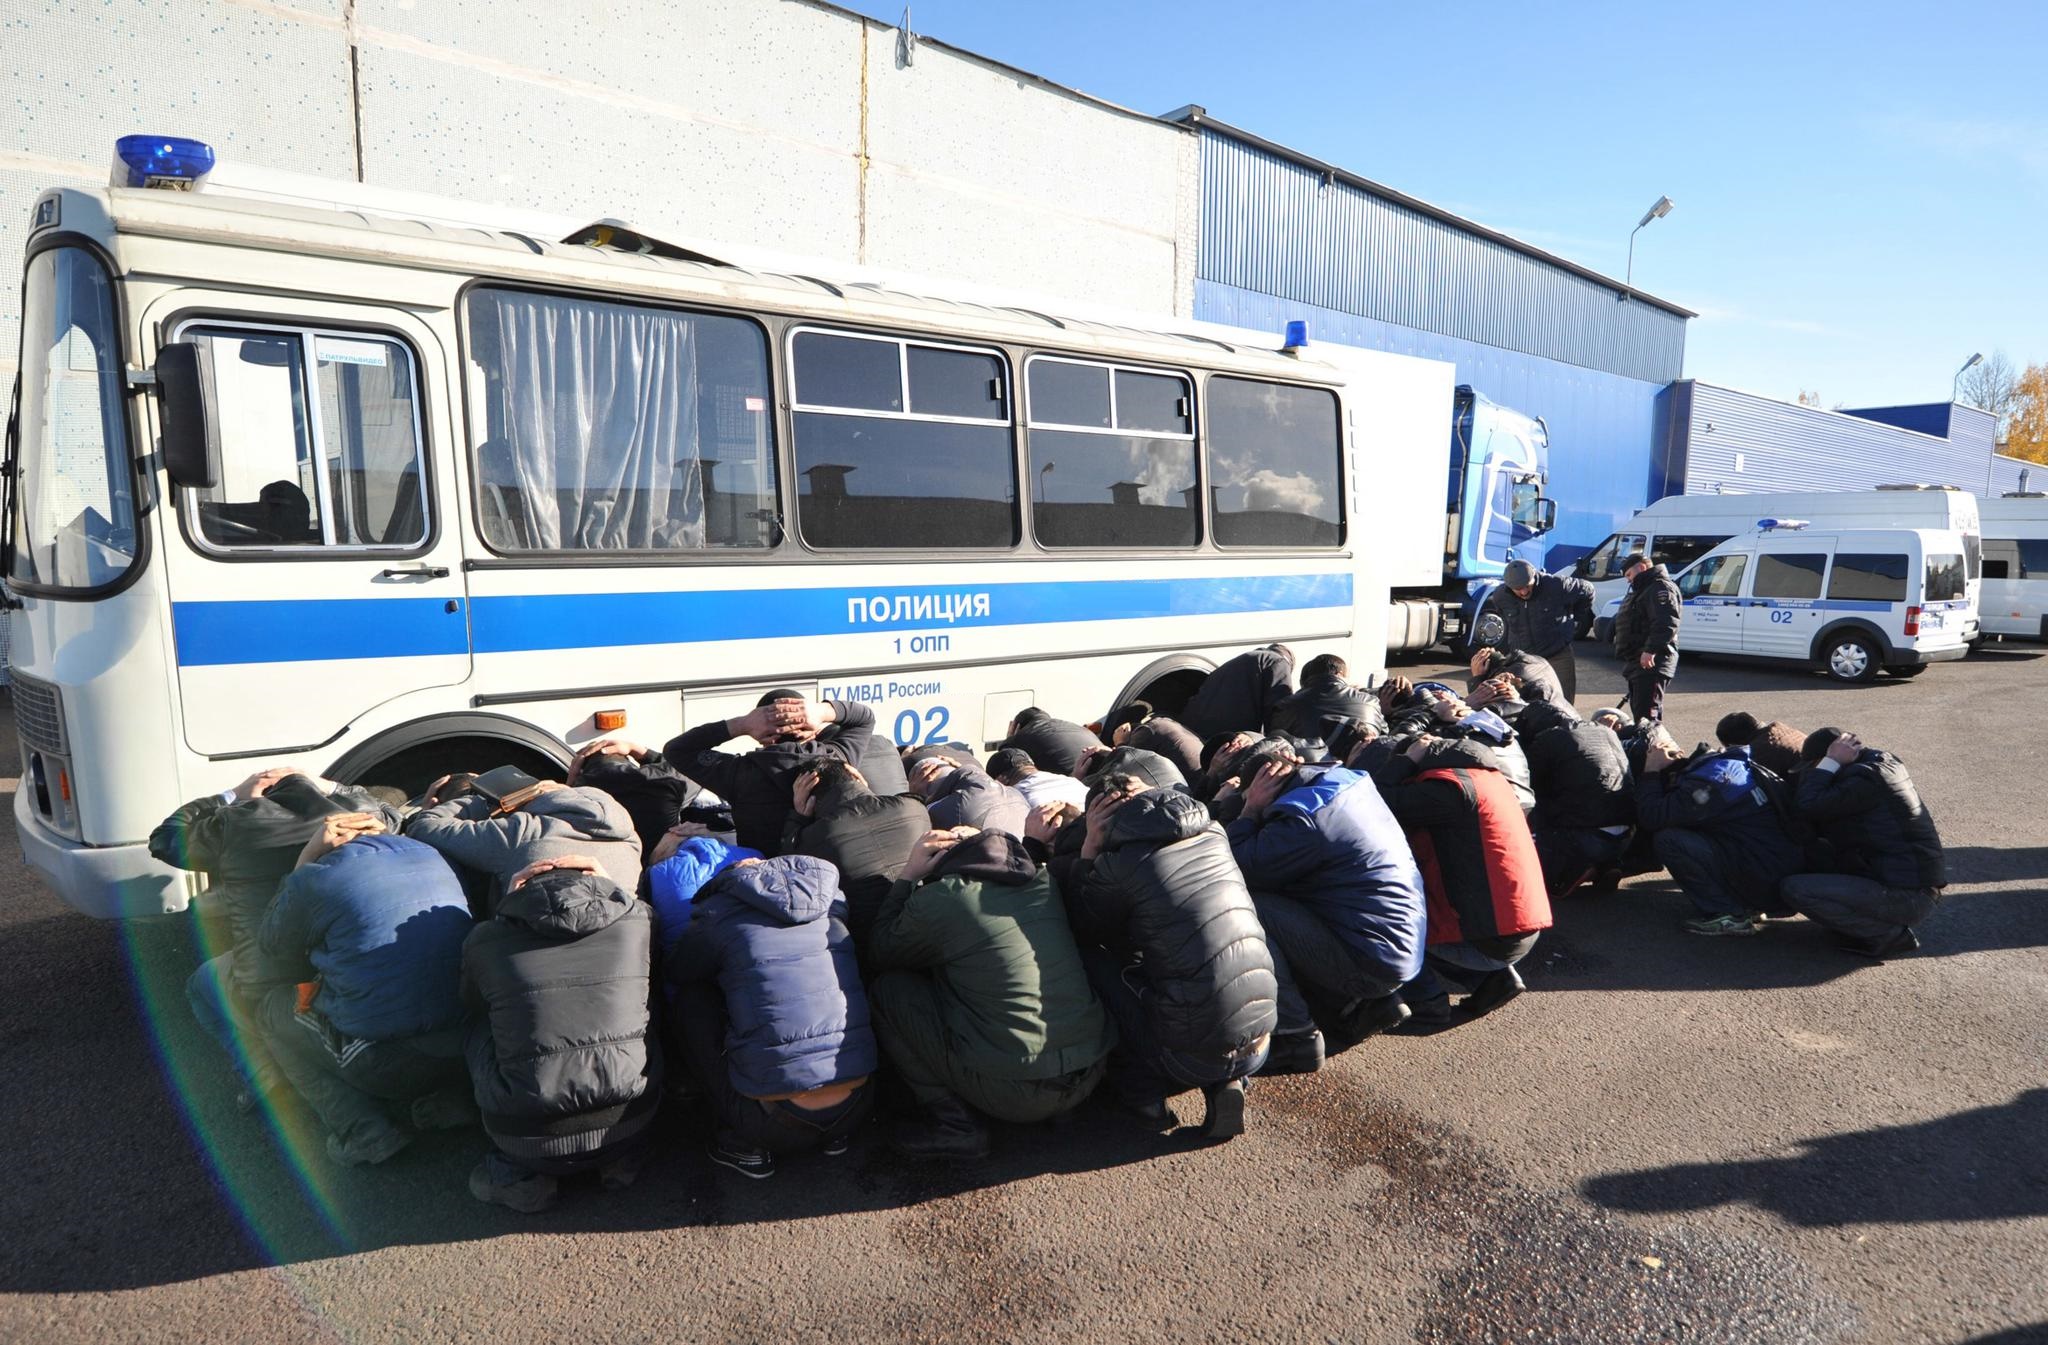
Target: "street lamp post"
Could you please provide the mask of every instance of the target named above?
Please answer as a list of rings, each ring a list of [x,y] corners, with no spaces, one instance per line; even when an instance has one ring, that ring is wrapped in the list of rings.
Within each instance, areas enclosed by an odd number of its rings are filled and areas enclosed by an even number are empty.
[[[1959,386],[1961,377],[1984,359],[1983,354],[1979,352],[1972,354],[1956,373],[1952,385],[1952,402],[1959,401]]]
[[[1627,270],[1625,274],[1624,291],[1620,298],[1620,302],[1628,302],[1632,292],[1632,270],[1633,248],[1636,234],[1654,220],[1662,218],[1670,213],[1675,203],[1667,196],[1660,196],[1631,232],[1629,240]]]

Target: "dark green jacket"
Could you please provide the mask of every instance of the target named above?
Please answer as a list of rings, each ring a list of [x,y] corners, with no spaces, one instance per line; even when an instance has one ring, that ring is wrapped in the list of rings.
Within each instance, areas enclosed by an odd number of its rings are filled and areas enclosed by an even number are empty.
[[[869,938],[868,953],[875,971],[916,970],[932,976],[948,1032],[964,1066],[991,1079],[1046,1080],[1086,1069],[1105,1057],[1115,1043],[1111,1023],[1090,985],[1051,873],[1035,866],[1015,837],[985,831],[954,846],[921,884],[898,881],[885,899]]]

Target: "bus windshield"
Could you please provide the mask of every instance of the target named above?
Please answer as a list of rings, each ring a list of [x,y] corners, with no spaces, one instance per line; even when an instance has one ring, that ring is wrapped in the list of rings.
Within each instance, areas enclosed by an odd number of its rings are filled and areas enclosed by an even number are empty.
[[[28,262],[22,325],[21,386],[13,497],[11,582],[26,589],[88,591],[104,588],[126,573],[138,553],[133,477],[128,459],[112,281],[101,265],[82,248],[53,248]]]

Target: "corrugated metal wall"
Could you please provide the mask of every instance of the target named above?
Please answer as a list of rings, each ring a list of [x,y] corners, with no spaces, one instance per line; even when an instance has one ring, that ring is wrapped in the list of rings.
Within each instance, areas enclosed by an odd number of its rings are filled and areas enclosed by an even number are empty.
[[[1621,303],[1616,290],[1204,126],[1201,140],[1202,226],[1198,279],[1636,379],[1665,384],[1682,374],[1686,319],[1644,302]]]
[[[1824,411],[1693,381],[1683,385],[1671,427],[1670,459],[1683,465],[1683,493],[1698,494],[1804,490],[1853,490],[1900,482],[1946,483],[1977,491],[1984,487],[1992,451],[1993,417],[1973,407],[1954,406],[1947,419],[1948,433],[1941,437],[1854,414]],[[1934,424],[1924,416],[1902,414],[1909,408],[1884,408],[1892,419]]]
[[[2048,491],[2048,465],[1999,455],[1992,461],[1991,484],[1986,494],[1997,495],[2023,490],[2034,491]],[[2024,486],[2020,478],[2023,472],[2027,474]]]
[[[1196,318],[1280,333],[1288,320],[1307,320],[1313,340],[1328,341],[1445,361],[1456,366],[1458,382],[1470,384],[1492,400],[1547,421],[1552,452],[1551,493],[1559,504],[1558,525],[1549,540],[1548,566],[1561,567],[1595,545],[1655,496],[1650,449],[1659,439],[1656,416],[1661,385],[1199,279],[1194,290]],[[1449,434],[1450,408],[1446,406],[1444,425]]]

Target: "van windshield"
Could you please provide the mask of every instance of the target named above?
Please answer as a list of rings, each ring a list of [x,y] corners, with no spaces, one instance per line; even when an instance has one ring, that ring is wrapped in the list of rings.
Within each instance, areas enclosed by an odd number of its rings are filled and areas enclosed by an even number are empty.
[[[129,464],[112,282],[100,263],[81,248],[55,248],[40,253],[28,263],[22,321],[22,363],[13,498],[11,583],[36,590],[97,590],[117,581],[134,564],[138,544],[133,474]]]

